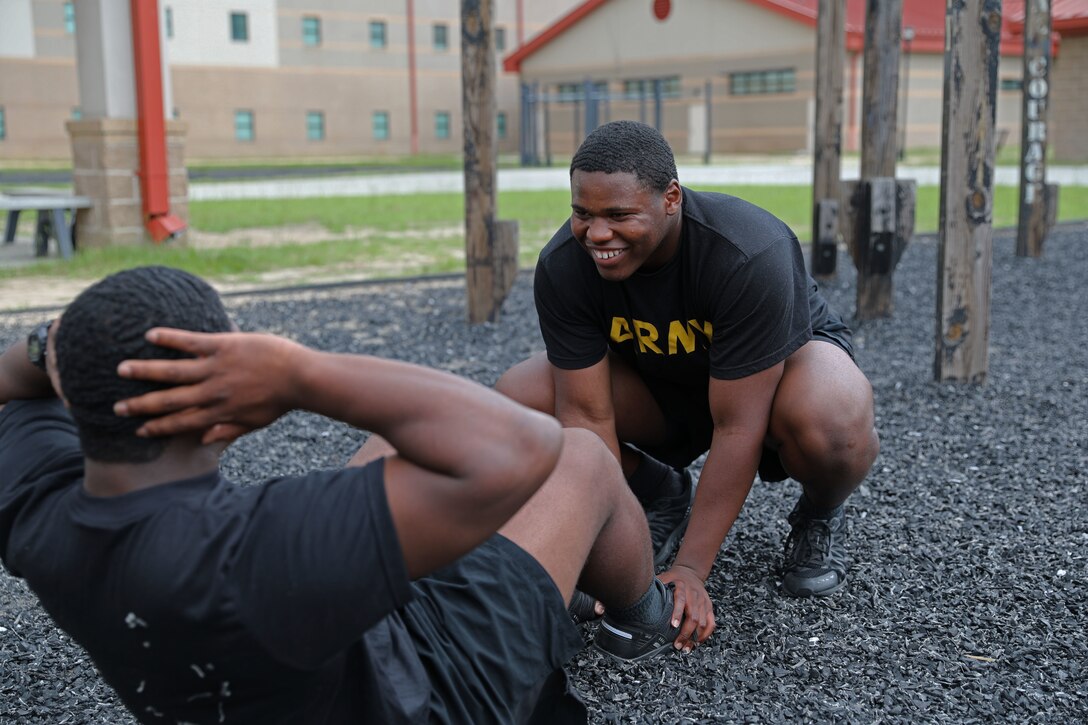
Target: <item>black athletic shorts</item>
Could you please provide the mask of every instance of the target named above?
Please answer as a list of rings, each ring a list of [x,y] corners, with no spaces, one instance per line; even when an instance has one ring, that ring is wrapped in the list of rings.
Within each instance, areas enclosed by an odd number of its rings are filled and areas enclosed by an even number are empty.
[[[713,426],[706,385],[684,386],[658,381],[644,381],[664,414],[669,432],[667,441],[659,445],[639,446],[641,450],[676,468],[684,468],[708,450],[712,439]],[[838,315],[831,314],[821,329],[814,331],[812,339],[831,343],[842,349],[854,360],[851,330]],[[764,446],[758,470],[760,479],[766,482],[780,481],[789,478],[776,451]]]
[[[475,550],[446,567],[413,583],[416,596],[401,612],[431,682],[432,722],[462,723],[587,722],[586,708],[567,680],[564,664],[583,647],[582,636],[569,617],[565,602],[548,573],[531,555],[498,533]]]

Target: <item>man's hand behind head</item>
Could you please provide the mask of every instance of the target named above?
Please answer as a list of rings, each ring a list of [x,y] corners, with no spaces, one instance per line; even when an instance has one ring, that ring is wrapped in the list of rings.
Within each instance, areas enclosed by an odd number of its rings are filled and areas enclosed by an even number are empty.
[[[204,444],[220,441],[227,442],[271,423],[294,407],[292,379],[308,349],[286,339],[266,334],[240,333],[200,333],[168,328],[153,328],[145,335],[152,344],[186,353],[194,357],[179,359],[125,360],[117,367],[120,377],[169,384],[168,388],[118,402],[114,411],[121,416],[152,417],[136,433],[143,437],[169,436],[183,433],[202,432]]]

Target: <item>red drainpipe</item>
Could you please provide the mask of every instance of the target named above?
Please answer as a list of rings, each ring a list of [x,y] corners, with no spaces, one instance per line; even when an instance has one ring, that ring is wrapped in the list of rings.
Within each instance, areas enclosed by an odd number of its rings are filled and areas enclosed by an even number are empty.
[[[524,19],[523,4],[522,0],[517,0],[516,7],[516,25],[517,43],[520,48],[524,43]]]
[[[418,113],[417,105],[415,43],[413,0],[406,0],[408,43],[409,98],[410,108],[410,150],[412,155],[417,155],[419,150]]]
[[[140,181],[144,223],[152,239],[158,243],[177,236],[186,228],[186,224],[170,213],[169,198],[169,173],[166,149],[159,20],[157,0],[130,0],[130,7],[133,42],[140,167],[138,174]]]

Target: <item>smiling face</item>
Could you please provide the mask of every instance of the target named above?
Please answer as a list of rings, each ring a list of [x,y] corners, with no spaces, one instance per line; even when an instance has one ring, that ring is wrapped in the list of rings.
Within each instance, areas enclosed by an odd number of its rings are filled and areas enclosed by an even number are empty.
[[[611,173],[574,170],[571,176],[572,202],[571,228],[574,236],[594,262],[600,275],[610,281],[623,281],[639,270],[651,271],[665,264],[675,255],[679,244],[681,224],[682,191],[676,179],[671,181],[664,192],[655,191],[639,180],[634,173],[623,172]]]

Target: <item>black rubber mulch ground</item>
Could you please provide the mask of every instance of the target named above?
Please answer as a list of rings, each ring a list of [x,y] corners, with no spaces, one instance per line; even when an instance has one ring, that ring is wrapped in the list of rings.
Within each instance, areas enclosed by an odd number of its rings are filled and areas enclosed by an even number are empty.
[[[776,569],[797,484],[756,485],[708,582],[721,627],[712,640],[689,656],[671,655],[642,666],[621,666],[586,649],[571,668],[598,722],[1071,722],[1088,720],[1088,423],[1088,241],[1088,226],[1080,224],[1053,231],[1042,260],[1016,259],[1008,231],[995,235],[989,377],[984,386],[933,383],[936,243],[932,236],[915,239],[896,271],[895,317],[858,326],[858,361],[875,385],[882,452],[868,480],[848,504],[853,565],[847,589],[823,601],[799,601],[780,597]],[[464,322],[462,282],[428,281],[230,300],[242,328],[276,331],[325,349],[374,353],[435,365],[490,384],[506,366],[541,347],[531,300],[530,276],[521,275],[500,323],[469,328]],[[127,719],[83,652],[53,626],[20,582],[0,574],[0,722],[123,722]],[[240,441],[224,462],[228,474],[247,483],[274,474],[340,465],[354,449],[362,434],[309,415],[293,413],[270,429]],[[842,260],[839,279],[825,287],[830,298],[847,314],[853,311],[853,268]],[[0,323],[0,342],[8,343],[38,316],[9,316]]]

